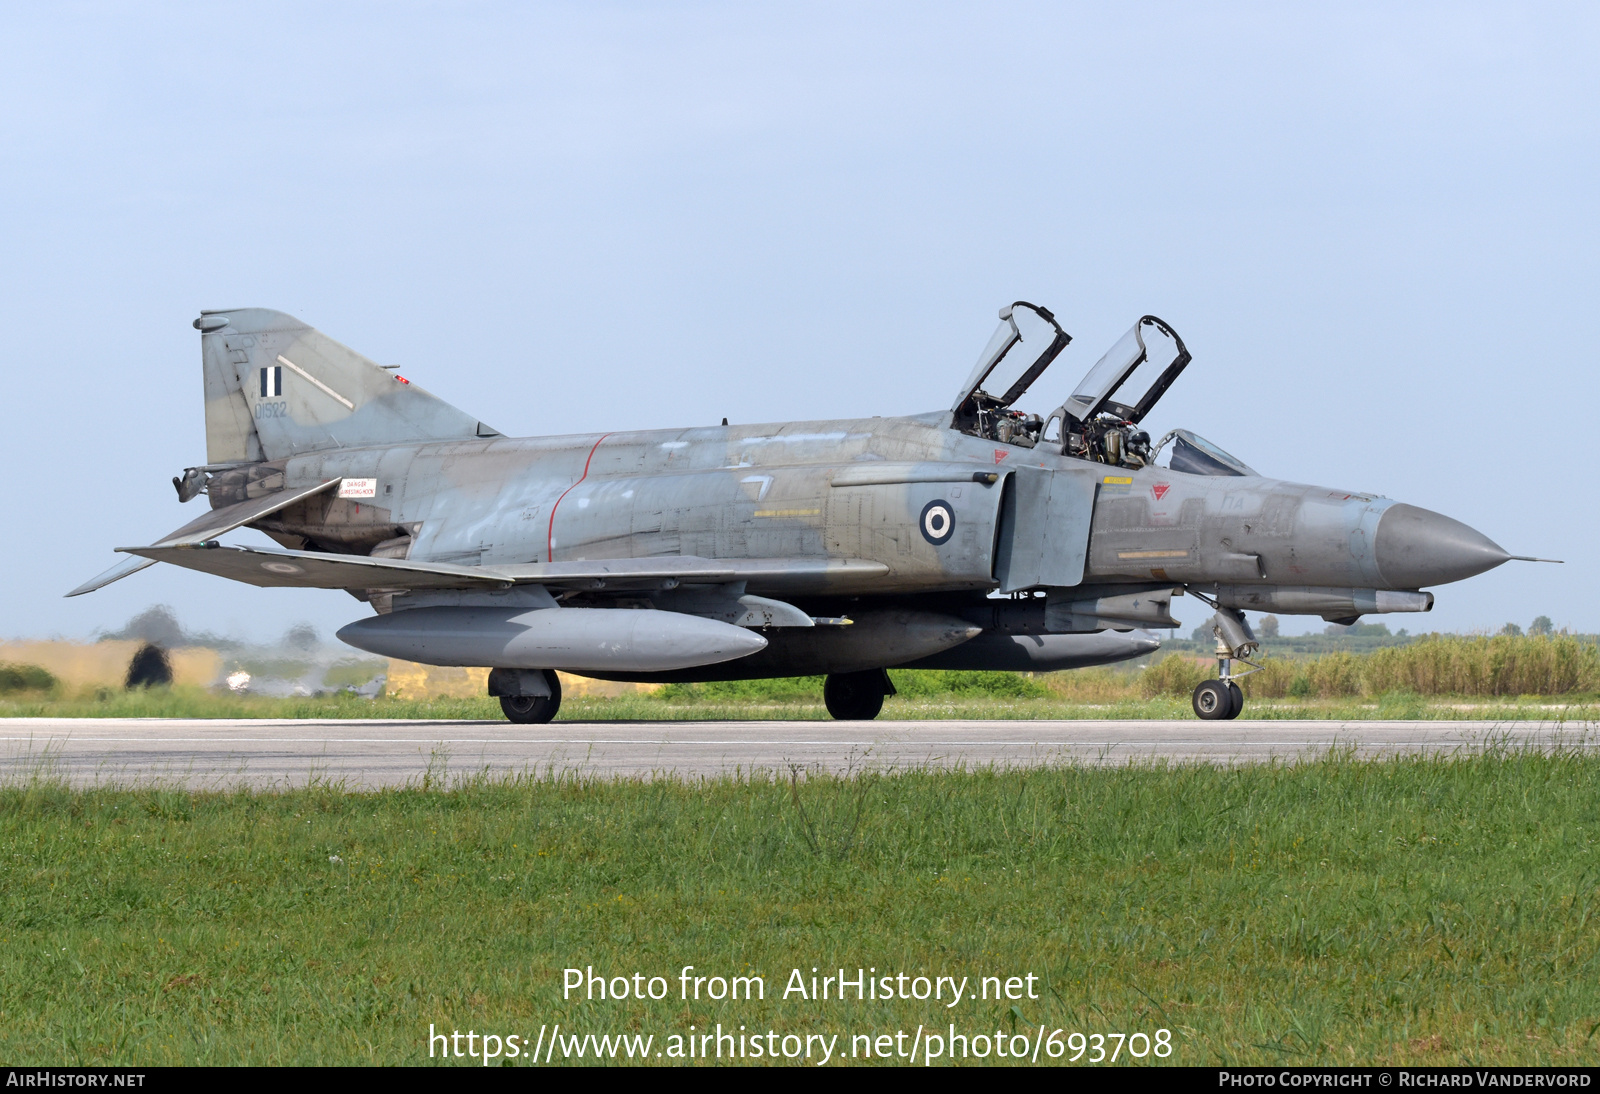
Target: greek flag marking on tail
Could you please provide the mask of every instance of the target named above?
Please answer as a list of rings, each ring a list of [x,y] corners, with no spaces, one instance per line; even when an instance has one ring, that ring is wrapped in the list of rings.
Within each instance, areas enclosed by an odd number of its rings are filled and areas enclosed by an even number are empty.
[[[353,411],[356,407],[354,403],[334,390],[301,367],[280,354],[277,359],[280,363],[310,382],[327,395],[343,405],[348,409]]]
[[[282,366],[269,366],[260,368],[260,398],[282,397]]]
[[[206,394],[207,458],[212,463],[273,461],[308,452],[490,436],[484,425],[417,386],[400,382],[371,360],[289,315],[267,309],[235,309],[229,315],[204,315],[201,352]]]

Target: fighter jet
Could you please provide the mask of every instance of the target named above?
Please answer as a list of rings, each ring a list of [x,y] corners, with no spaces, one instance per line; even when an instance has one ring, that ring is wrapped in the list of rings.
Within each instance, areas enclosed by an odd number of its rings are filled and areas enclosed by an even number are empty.
[[[253,308],[201,312],[207,460],[172,479],[181,502],[206,494],[211,511],[148,546],[116,548],[132,557],[66,595],[87,593],[160,561],[260,586],[344,589],[374,611],[338,633],[362,651],[434,665],[489,667],[488,687],[512,722],[549,722],[560,705],[558,670],[615,681],[701,681],[825,674],[825,705],[836,719],[873,719],[893,689],[887,667],[1040,671],[1116,662],[1157,648],[1147,630],[1176,627],[1171,601],[1187,593],[1211,609],[1219,676],[1198,686],[1192,704],[1202,719],[1236,718],[1257,646],[1242,609],[1352,621],[1367,613],[1429,611],[1435,586],[1477,575],[1514,557],[1480,533],[1441,514],[1373,495],[1269,479],[1191,431],[1175,429],[1153,442],[1142,423],[1192,359],[1171,325],[1144,315],[1047,416],[1015,407],[1072,340],[1048,309],[1021,301],[1000,310],[1000,325],[947,409],[907,416],[512,439],[285,313]],[[225,546],[218,538],[240,527],[261,530],[281,547]]]

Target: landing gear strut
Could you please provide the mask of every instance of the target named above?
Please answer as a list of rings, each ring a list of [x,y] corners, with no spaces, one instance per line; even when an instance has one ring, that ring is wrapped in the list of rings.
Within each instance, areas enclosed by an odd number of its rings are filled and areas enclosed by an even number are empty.
[[[829,714],[837,720],[872,720],[881,712],[885,697],[896,692],[884,668],[857,672],[831,674],[826,677],[824,688],[824,701]]]
[[[489,695],[500,698],[502,708],[509,721],[519,724],[544,724],[553,720],[561,704],[561,687],[557,674],[550,670],[513,670],[499,668],[491,670],[488,682]]]
[[[1238,717],[1244,707],[1244,696],[1237,680],[1258,670],[1259,666],[1246,659],[1258,646],[1241,612],[1224,609],[1218,609],[1213,630],[1217,640],[1218,679],[1202,681],[1193,692],[1192,705],[1197,716],[1205,720],[1231,720]],[[1242,671],[1236,671],[1235,662],[1248,666]]]

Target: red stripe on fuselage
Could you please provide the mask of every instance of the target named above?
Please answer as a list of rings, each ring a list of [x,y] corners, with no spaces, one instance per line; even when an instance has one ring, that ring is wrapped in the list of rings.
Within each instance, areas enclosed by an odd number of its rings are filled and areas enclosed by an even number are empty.
[[[600,444],[611,434],[607,433],[597,440],[591,450],[586,460],[583,472],[579,479],[567,488],[552,507],[547,535],[547,562],[553,562],[553,525],[557,509],[568,493],[587,478],[593,456]]]

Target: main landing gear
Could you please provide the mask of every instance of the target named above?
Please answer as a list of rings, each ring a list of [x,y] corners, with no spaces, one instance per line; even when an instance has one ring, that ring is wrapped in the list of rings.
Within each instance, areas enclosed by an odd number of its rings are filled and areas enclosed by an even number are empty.
[[[855,672],[828,674],[824,686],[824,702],[829,713],[835,720],[872,720],[881,712],[885,697],[896,693],[885,669],[880,669]]]
[[[509,721],[519,724],[544,724],[553,720],[561,704],[561,685],[556,672],[549,670],[522,670],[498,668],[491,670],[488,681],[489,695],[499,698],[504,712]]]
[[[1241,612],[1219,608],[1213,622],[1219,679],[1202,681],[1194,690],[1191,704],[1197,716],[1204,720],[1231,720],[1238,717],[1244,707],[1244,695],[1236,680],[1260,669],[1246,658],[1257,649],[1258,644]],[[1235,662],[1248,666],[1242,671],[1236,671]]]

